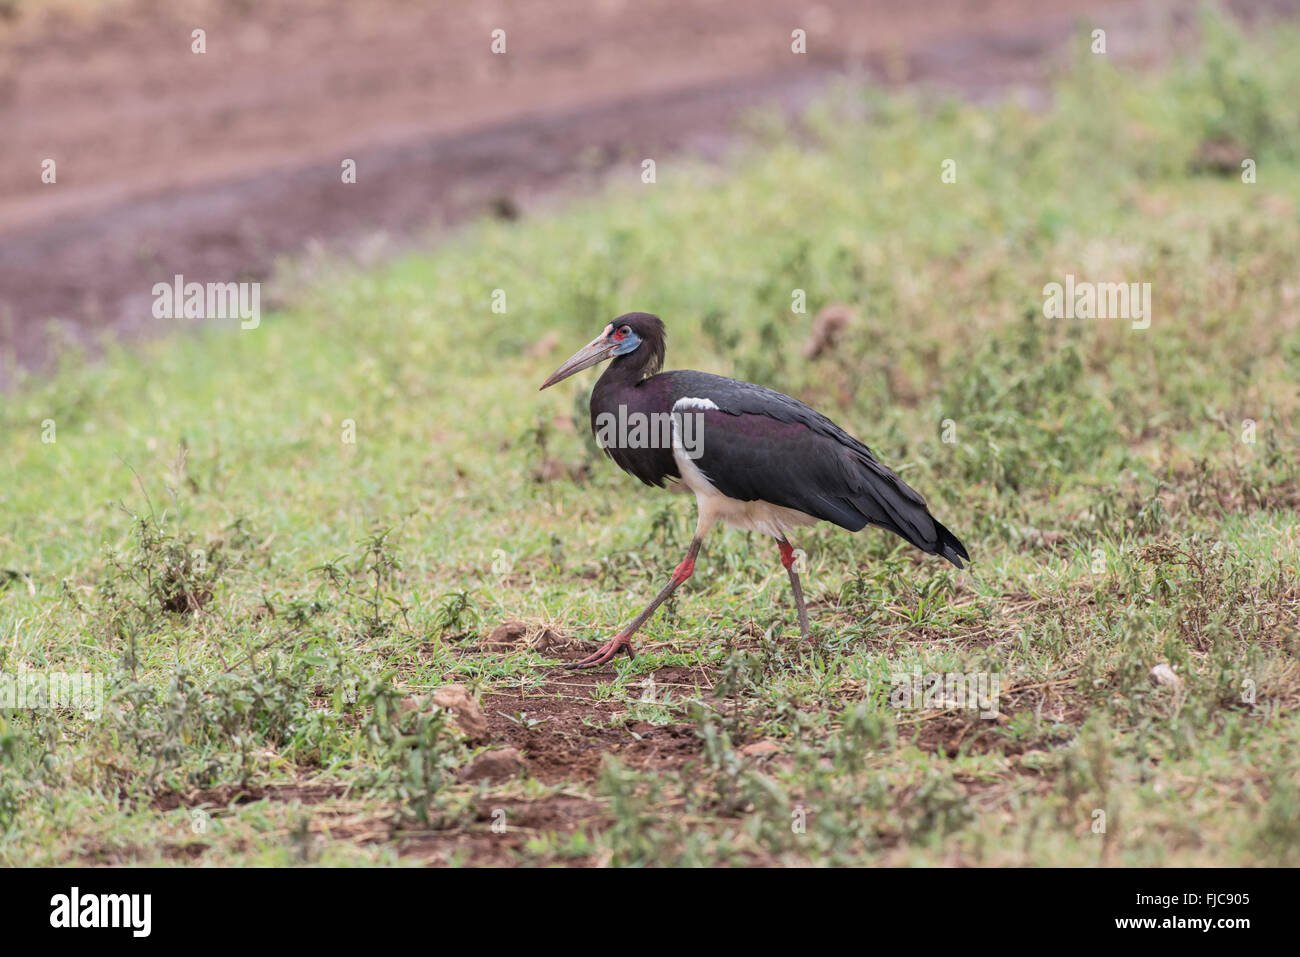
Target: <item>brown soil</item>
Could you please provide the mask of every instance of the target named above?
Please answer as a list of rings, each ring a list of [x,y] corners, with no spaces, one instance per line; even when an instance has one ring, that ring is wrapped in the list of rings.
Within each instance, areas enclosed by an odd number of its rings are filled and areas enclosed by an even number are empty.
[[[608,823],[605,803],[590,796],[607,754],[636,769],[680,769],[699,756],[700,743],[689,724],[657,725],[625,718],[626,700],[597,698],[596,691],[609,680],[608,671],[570,672],[555,668],[546,682],[528,692],[487,694],[480,700],[490,728],[485,745],[493,750],[512,746],[524,754],[522,776],[549,785],[572,785],[540,798],[521,798],[508,782],[496,782],[492,796],[477,808],[473,821],[444,829],[422,829],[400,824],[393,810],[378,813],[353,807],[344,785],[312,783],[220,788],[161,793],[152,803],[157,811],[202,807],[218,810],[255,801],[296,802],[311,808],[310,833],[333,840],[393,844],[400,853],[435,865],[468,860],[477,865],[510,865],[529,838],[546,833],[562,835],[601,829]],[[710,676],[699,670],[667,666],[653,673],[658,697],[669,691],[677,701],[711,685]],[[207,851],[207,840],[201,836],[166,848],[167,858],[197,861]],[[86,863],[118,864],[130,859],[129,849],[111,855],[91,854]],[[592,649],[571,642],[558,650],[563,660],[578,660]],[[498,834],[492,827],[499,819],[508,826]]]
[[[0,25],[0,126],[5,138],[0,174],[0,354],[12,351],[20,365],[38,364],[61,337],[88,344],[104,327],[114,336],[158,333],[171,325],[150,315],[152,284],[178,273],[199,282],[268,278],[275,260],[322,243],[345,254],[375,245],[361,241],[380,232],[400,246],[428,226],[486,212],[511,215],[545,193],[582,188],[620,162],[636,174],[641,158],[684,150],[716,157],[731,143],[731,122],[746,108],[765,103],[794,111],[836,75],[855,71],[897,82],[935,81],[975,95],[1041,79],[1053,54],[1078,22],[1101,18],[1115,30],[1150,11],[1124,0],[1062,0],[1045,11],[1037,0],[970,0],[908,5],[879,0],[824,0],[812,6],[788,0],[712,5],[656,0],[560,0],[532,6],[473,4],[465,0],[418,5],[396,0],[351,5],[340,0],[192,0],[183,4],[122,0],[95,14],[34,14]],[[792,55],[789,36],[795,27],[807,30],[808,55]],[[207,31],[207,53],[191,53],[190,32],[198,25]],[[57,160],[57,184],[42,184],[39,168],[46,157]],[[507,54],[489,52],[490,32],[506,29]],[[357,161],[358,181],[341,184],[342,159]],[[0,362],[0,387],[13,374]]]
[[[516,747],[524,753],[526,773],[546,784],[569,781],[591,783],[599,776],[606,753],[637,769],[679,768],[699,755],[700,742],[689,724],[656,725],[626,717],[626,700],[597,698],[595,691],[610,680],[607,670],[598,669],[590,672],[563,672],[528,694],[488,694],[482,701],[495,743]],[[670,690],[675,700],[692,695],[696,687],[708,688],[708,676],[697,670],[668,667],[653,672],[658,697]],[[575,646],[565,657],[576,661],[592,649]],[[527,721],[519,720],[520,711],[527,715]]]
[[[243,804],[265,799],[287,802],[297,801],[304,804],[313,804],[345,794],[346,788],[341,785],[270,785],[265,787],[257,786],[242,787],[226,786],[205,790],[197,790],[184,793],[166,792],[155,798],[154,807],[159,810],[168,811],[183,807],[209,806],[218,808],[227,807],[233,804]]]
[[[42,16],[0,26],[0,353],[35,366],[51,352],[43,322],[56,317],[72,339],[88,343],[101,328],[116,336],[158,333],[149,309],[151,284],[180,272],[194,280],[267,279],[277,256],[299,254],[317,241],[345,253],[377,231],[409,243],[430,223],[448,223],[481,213],[512,216],[545,195],[587,186],[623,163],[635,175],[642,157],[681,151],[721,157],[737,114],[760,103],[796,110],[835,77],[858,70],[891,82],[943,83],[975,96],[1042,81],[1063,41],[1080,21],[1105,25],[1116,54],[1137,60],[1160,55],[1127,30],[1159,6],[1114,0],[956,0],[902,5],[888,0],[759,0],[722,6],[655,0],[556,0],[536,5],[320,0],[195,0],[182,4],[130,0],[107,6],[102,18]],[[513,798],[510,785],[477,810],[475,824],[445,831],[395,830],[390,819],[351,812],[342,786],[302,784],[162,795],[157,810],[271,800],[312,805],[312,831],[364,842],[393,841],[401,851],[439,864],[454,858],[506,865],[533,834],[600,827],[605,805],[589,796],[608,754],[639,770],[682,769],[700,757],[700,743],[688,724],[656,725],[626,717],[627,703],[597,695],[608,674],[556,672],[537,690],[483,696],[491,746],[519,749],[527,778],[574,788],[540,798]],[[993,729],[953,715],[924,724],[917,737],[921,748],[949,753],[986,746]],[[681,697],[712,682],[700,671],[662,667],[655,686]],[[1242,11],[1293,10],[1295,2],[1261,0],[1233,4]],[[177,859],[199,859],[206,848],[201,839],[168,847]],[[488,34],[499,26],[508,32],[507,56],[488,53]],[[196,24],[207,30],[208,54],[191,54],[189,36]],[[808,30],[808,56],[790,54],[790,30]],[[58,184],[39,182],[44,157],[58,161]],[[340,184],[341,159],[357,161],[358,183]],[[497,808],[505,810],[509,828],[498,836],[490,828]],[[131,857],[122,850],[87,863],[114,863]],[[571,646],[560,652],[573,660],[590,649]],[[12,371],[0,360],[0,388]]]

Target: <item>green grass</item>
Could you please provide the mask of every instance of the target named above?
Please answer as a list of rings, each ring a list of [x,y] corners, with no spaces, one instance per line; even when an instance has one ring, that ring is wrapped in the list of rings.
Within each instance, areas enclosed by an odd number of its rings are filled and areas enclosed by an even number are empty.
[[[1245,41],[1212,16],[1201,52],[1151,78],[1117,72],[1101,57],[1081,56],[1044,112],[843,92],[790,128],[763,116],[756,148],[727,171],[660,157],[657,185],[639,185],[637,165],[604,196],[540,218],[482,225],[373,274],[297,281],[290,304],[253,331],[190,331],[27,379],[0,403],[0,671],[89,672],[104,676],[110,704],[95,721],[66,710],[0,711],[0,863],[471,863],[1300,864],[1300,590],[1297,586],[1300,380],[1300,168],[1293,31]],[[598,455],[585,427],[590,373],[539,396],[540,380],[618,312],[654,310],[669,324],[669,364],[759,380],[824,410],[896,467],[968,546],[975,563],[961,573],[877,530],[853,536],[823,524],[803,535],[816,646],[802,647],[773,543],[729,530],[709,538],[695,577],[641,633],[639,656],[587,682],[556,670],[552,655],[480,649],[475,638],[512,619],[586,642],[606,636],[647,602],[686,549],[694,502],[645,488]],[[454,680],[483,699],[496,743],[522,745],[528,758],[617,741],[620,756],[491,785],[458,784],[458,771],[486,742],[465,739],[445,711],[400,705]],[[1042,287],[1065,278],[1152,283],[1153,322],[1044,319]],[[998,674],[1002,717],[891,706],[892,675],[914,671]],[[802,358],[815,313],[842,301],[857,317],[828,356]],[[1209,142],[1235,144],[1258,163],[1254,185],[1201,161]],[[655,764],[645,735],[680,730],[678,750]],[[1148,672],[1168,662],[1184,684],[1157,687]],[[514,831],[490,830],[496,807],[509,808]],[[806,290],[808,314],[790,311],[794,289]],[[943,160],[956,160],[957,183],[941,182]]]

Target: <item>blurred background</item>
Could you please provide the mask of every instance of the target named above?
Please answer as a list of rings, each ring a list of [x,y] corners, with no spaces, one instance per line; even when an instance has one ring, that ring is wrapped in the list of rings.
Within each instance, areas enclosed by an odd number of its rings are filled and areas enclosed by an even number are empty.
[[[1102,17],[1111,30],[1109,56],[1138,65],[1169,55],[1179,42],[1170,32],[1191,19],[1191,4],[1113,0],[956,0],[918,4],[848,0],[685,3],[674,0],[555,0],[539,6],[497,2],[385,0],[360,5],[331,0],[0,0],[0,377],[0,384],[45,361],[61,341],[93,346],[100,334],[133,336],[151,330],[148,290],[157,277],[181,272],[196,282],[266,279],[276,258],[323,246],[364,259],[399,246],[424,229],[484,213],[510,217],[547,192],[576,190],[618,162],[685,150],[713,158],[738,137],[737,118],[755,106],[797,112],[840,76],[943,88],[980,100],[1016,87],[1040,95],[1072,29]],[[1233,14],[1246,21],[1296,7],[1280,0],[1232,3]],[[349,157],[359,164],[356,187],[338,191],[340,162]],[[491,55],[491,31],[504,29],[508,56]],[[806,32],[806,54],[791,54],[794,29]],[[56,161],[57,183],[42,182],[42,163]],[[205,54],[192,53],[195,29],[204,30]]]
[[[1300,67],[1295,2],[942,2],[335,2],[331,0],[0,0],[0,676],[25,669],[103,677],[102,722],[53,708],[0,713],[0,864],[229,863],[825,864],[1300,865]],[[733,375],[798,397],[870,444],[964,541],[974,561],[960,572],[874,530],[853,537],[823,524],[799,536],[815,644],[800,645],[771,541],[737,532],[710,535],[697,573],[638,635],[639,656],[601,673],[561,671],[643,606],[690,541],[695,503],[642,487],[611,465],[589,437],[589,371],[539,395],[537,385],[614,316],[637,309],[665,317],[669,366]],[[153,285],[179,274],[189,283],[261,283],[261,324],[154,318]],[[999,720],[944,706],[903,712],[888,699],[898,674],[1000,675]],[[1044,290],[1074,280],[1150,290],[1144,314],[1064,318],[1048,309]],[[419,701],[451,686],[480,700],[485,727],[464,735]],[[510,765],[490,794],[470,765],[486,747]],[[510,808],[510,833],[487,832],[492,807]],[[806,833],[791,829],[792,810],[812,807]],[[197,834],[190,811],[207,808],[212,828]]]

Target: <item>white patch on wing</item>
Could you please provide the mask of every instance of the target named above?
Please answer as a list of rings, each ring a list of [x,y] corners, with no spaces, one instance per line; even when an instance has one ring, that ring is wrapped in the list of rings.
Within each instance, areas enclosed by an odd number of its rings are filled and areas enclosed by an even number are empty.
[[[724,495],[712,483],[695,462],[686,453],[681,441],[676,420],[673,420],[673,454],[683,485],[695,494],[697,500],[698,520],[696,535],[702,537],[719,521],[732,527],[759,532],[779,539],[786,538],[792,529],[817,523],[819,519],[805,513],[761,500],[747,502]],[[674,412],[685,401],[706,402],[710,400],[684,399],[674,405]]]
[[[683,397],[674,402],[673,411],[676,412],[686,409],[709,410],[717,410],[718,406],[711,400],[707,398],[689,397]]]

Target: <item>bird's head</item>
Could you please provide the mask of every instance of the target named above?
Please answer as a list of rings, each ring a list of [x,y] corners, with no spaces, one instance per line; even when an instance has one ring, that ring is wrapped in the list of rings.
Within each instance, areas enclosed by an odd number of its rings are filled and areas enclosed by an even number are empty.
[[[618,359],[634,364],[637,378],[657,372],[662,365],[665,341],[664,325],[658,317],[647,313],[628,313],[611,321],[598,336],[563,363],[541,386],[539,392],[587,368],[609,359]]]

